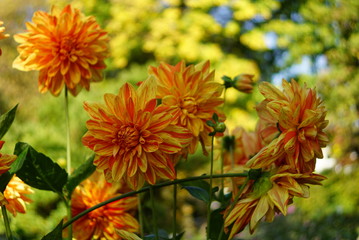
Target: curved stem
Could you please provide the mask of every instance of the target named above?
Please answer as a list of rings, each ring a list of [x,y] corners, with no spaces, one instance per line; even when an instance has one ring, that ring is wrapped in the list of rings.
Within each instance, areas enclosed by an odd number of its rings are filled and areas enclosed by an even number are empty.
[[[207,207],[207,240],[210,239],[210,227],[211,211],[212,193],[213,175],[213,152],[214,140],[214,136],[212,136],[211,141],[211,150],[210,167],[210,182],[209,197],[209,201]]]
[[[11,232],[9,219],[7,213],[6,207],[5,206],[1,206],[2,213],[4,221],[5,226],[6,236],[8,240],[13,240],[12,234]]]
[[[80,218],[92,211],[101,207],[108,204],[121,199],[138,194],[144,192],[148,191],[151,187],[147,186],[145,187],[144,187],[139,190],[130,192],[111,198],[96,205],[80,213],[71,219],[69,219],[65,224],[64,222],[63,229],[64,229]],[[183,179],[177,179],[173,181],[168,181],[156,184],[152,186],[154,189],[161,188],[167,186],[173,185],[174,184],[178,184],[186,182],[198,180],[209,179],[209,175],[203,175],[201,176],[191,177]],[[234,177],[247,177],[249,173],[228,173],[226,174],[221,174],[213,175],[212,178]]]
[[[154,193],[154,189],[153,186],[150,186],[150,196],[152,212],[153,222],[153,227],[155,238],[155,240],[159,240],[158,230],[157,221],[157,215],[155,207]]]

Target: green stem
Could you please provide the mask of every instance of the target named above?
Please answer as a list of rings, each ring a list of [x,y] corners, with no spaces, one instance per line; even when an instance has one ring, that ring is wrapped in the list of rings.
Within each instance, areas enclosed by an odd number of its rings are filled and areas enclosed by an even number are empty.
[[[224,172],[224,150],[222,145],[221,152],[221,160],[220,165],[221,163],[220,167],[221,172],[219,173],[223,174]],[[226,96],[227,88],[224,89],[223,98],[223,113],[225,113]],[[224,190],[224,178],[221,178],[221,188],[223,192]],[[223,139],[222,140],[223,142]]]
[[[6,207],[4,206],[1,207],[1,208],[4,221],[5,226],[6,236],[8,240],[13,240],[12,234],[11,232],[9,219],[7,213]]]
[[[248,184],[249,178],[248,176],[247,176],[245,181],[239,190],[236,196],[235,197],[234,201],[232,202],[229,210],[226,215],[223,216],[224,221],[222,227],[221,226],[222,231],[221,231],[219,236],[218,239],[219,240],[221,240],[224,232],[224,226],[225,220],[230,213],[234,208],[239,199],[239,198],[247,184]]]
[[[64,222],[63,229],[64,229],[80,218],[92,211],[93,211],[101,207],[118,200],[128,197],[133,196],[140,193],[148,191],[150,188],[150,186],[146,186],[137,191],[133,191],[114,197],[100,203],[90,208],[89,208],[70,219],[65,223]],[[191,177],[183,179],[177,179],[172,181],[168,181],[152,185],[152,188],[156,189],[175,184],[178,184],[186,182],[200,180],[208,179],[211,178],[207,175],[203,175],[201,176]],[[226,174],[215,174],[211,177],[213,178],[234,177],[246,177],[249,175],[246,173],[228,173]]]
[[[67,165],[67,171],[69,175],[71,171],[71,152],[70,133],[69,107],[68,100],[68,90],[66,85],[65,87],[65,116],[66,120],[67,144],[66,148],[67,162],[66,167]],[[68,201],[65,201],[67,209],[67,215],[68,219],[71,219],[72,218],[71,207],[71,199],[68,199]],[[72,224],[69,228],[68,233],[68,239],[71,240],[72,238]]]
[[[157,221],[157,215],[155,207],[154,190],[153,186],[150,186],[150,192],[151,206],[152,210],[153,224],[153,229],[155,236],[155,240],[159,240],[158,230]]]
[[[140,235],[143,240],[144,236],[144,228],[143,223],[144,225],[143,216],[143,209],[141,199],[141,195],[143,194],[138,194],[138,209],[139,215],[140,231]]]
[[[177,184],[174,184],[173,187],[173,240],[177,239],[176,238],[176,224],[177,224],[176,220],[176,216],[177,210],[176,212],[177,208],[176,210],[177,204]]]
[[[224,172],[224,151],[222,146],[221,151],[221,160],[220,165],[221,163],[220,169],[221,167],[221,172],[219,173],[223,174]],[[224,178],[221,178],[221,190],[223,193],[224,189]]]
[[[210,226],[211,212],[212,194],[213,170],[213,152],[214,140],[214,136],[212,136],[211,141],[211,150],[210,167],[210,174],[209,178],[210,182],[209,197],[209,201],[207,207],[207,240],[210,239]]]
[[[71,171],[71,152],[70,135],[70,129],[69,112],[68,95],[68,90],[66,86],[65,88],[65,115],[66,119],[67,143],[67,148],[66,146],[67,154],[67,171],[69,175]]]

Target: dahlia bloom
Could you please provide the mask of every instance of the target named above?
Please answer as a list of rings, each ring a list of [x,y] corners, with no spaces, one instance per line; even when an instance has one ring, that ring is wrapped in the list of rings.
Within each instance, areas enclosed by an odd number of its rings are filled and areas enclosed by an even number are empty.
[[[210,65],[209,61],[196,65],[192,65],[186,66],[184,60],[173,66],[162,62],[159,67],[149,67],[149,73],[156,78],[158,85],[156,97],[162,99],[162,104],[169,108],[169,112],[175,116],[174,124],[189,129],[193,136],[192,142],[187,149],[189,153],[194,153],[199,140],[205,152],[205,146],[209,146],[211,142],[211,138],[208,134],[214,130],[206,124],[206,121],[211,119],[214,113],[220,116],[222,121],[224,117],[219,110],[219,106],[223,103],[223,99],[220,97],[224,86],[214,81],[214,71],[210,71]]]
[[[4,22],[0,21],[0,41],[2,39],[8,38],[9,36],[9,34],[5,34],[4,35],[5,27],[1,27],[2,24],[3,26],[3,23]],[[0,57],[2,54],[1,48],[0,47]]]
[[[276,213],[287,214],[288,205],[290,205],[294,196],[305,198],[309,198],[309,188],[308,184],[313,184],[320,185],[320,181],[324,180],[325,177],[314,173],[302,174],[294,172],[290,166],[286,166],[284,165],[270,172],[262,172],[261,177],[254,181],[252,180],[245,188],[241,194],[238,202],[236,202],[234,207],[230,213],[230,207],[226,208],[224,225],[226,233],[230,231],[229,239],[232,239],[234,235],[240,232],[249,224],[250,233],[253,233],[260,220],[264,217],[267,222],[272,222]]]
[[[110,203],[91,212],[74,222],[73,229],[74,237],[78,240],[105,239],[112,240],[123,239],[116,232],[116,230],[124,230],[130,232],[137,232],[139,228],[139,224],[133,215],[137,207],[137,197],[127,197],[114,202]],[[75,216],[87,209],[93,206],[127,191],[126,186],[122,183],[108,183],[102,174],[95,172],[92,176],[81,183],[74,191],[72,198],[72,215]]]
[[[12,213],[14,217],[19,213],[26,213],[26,204],[28,204],[32,202],[32,200],[25,195],[30,194],[34,191],[19,178],[15,176],[14,175],[6,187],[5,192],[4,190],[3,196],[5,200],[5,204],[4,204],[7,210]]]
[[[322,131],[328,124],[328,120],[325,120],[326,114],[325,108],[322,104],[321,99],[317,97],[315,90],[305,87],[300,87],[297,82],[293,80],[289,83],[283,79],[282,85],[283,87],[283,93],[269,83],[265,82],[259,86],[260,92],[264,95],[265,99],[257,109],[260,118],[267,122],[268,129],[264,128],[263,131],[267,131],[267,135],[274,135],[274,127],[277,128],[278,137],[273,140],[269,145],[264,148],[254,157],[246,165],[251,168],[261,168],[270,166],[274,161],[277,165],[284,163],[277,162],[284,157],[285,164],[290,165],[299,172],[314,172],[316,158],[322,158],[323,156],[321,148],[325,147],[328,142],[328,136]]]
[[[0,175],[6,172],[10,169],[10,165],[16,160],[17,156],[15,155],[1,154],[0,152]],[[0,150],[5,142],[4,141],[0,141]]]
[[[49,90],[55,96],[59,95],[64,85],[64,83],[72,95],[76,96],[83,87],[88,91],[90,87],[90,82],[102,81],[102,71],[105,67],[104,59],[109,55],[108,44],[109,39],[106,32],[100,28],[94,17],[85,17],[78,9],[74,9],[71,5],[67,5],[63,10],[53,6],[50,13],[39,11],[35,12],[31,22],[26,23],[27,28],[27,32],[15,35],[14,38],[20,44],[18,47],[19,56],[14,60],[13,67],[23,71],[36,70],[40,70],[38,82],[39,86],[39,91],[43,93]]]
[[[157,106],[156,93],[156,82],[152,79],[148,79],[142,83],[140,87],[136,90],[128,83],[124,84],[120,89],[118,95],[108,94],[104,96],[105,104],[96,104],[84,103],[84,107],[91,117],[87,122],[88,131],[82,139],[83,144],[93,150],[96,155],[94,164],[100,170],[104,171],[107,180],[116,182],[120,180],[124,177],[126,181],[132,189],[138,189],[142,187],[145,181],[154,184],[158,178],[175,179],[175,174],[174,163],[172,156],[179,152],[190,143],[192,136],[188,130],[180,126],[170,125],[173,121],[173,117],[167,110],[166,106],[161,105]]]

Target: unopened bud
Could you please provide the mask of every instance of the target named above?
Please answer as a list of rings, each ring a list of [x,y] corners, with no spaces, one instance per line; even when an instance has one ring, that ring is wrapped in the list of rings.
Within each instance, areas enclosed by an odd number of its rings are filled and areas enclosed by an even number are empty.
[[[233,80],[233,87],[238,90],[244,93],[252,93],[254,84],[253,79],[254,75],[248,74],[243,74],[236,76]]]
[[[226,126],[224,122],[220,122],[216,123],[216,124],[214,128],[215,132],[222,133],[226,130]]]

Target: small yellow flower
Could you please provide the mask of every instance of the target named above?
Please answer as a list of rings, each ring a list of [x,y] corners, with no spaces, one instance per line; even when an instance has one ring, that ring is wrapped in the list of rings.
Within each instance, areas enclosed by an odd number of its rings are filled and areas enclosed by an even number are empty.
[[[32,200],[25,195],[30,194],[34,191],[19,178],[15,176],[13,176],[13,177],[8,184],[3,194],[4,197],[7,203],[5,205],[6,209],[13,214],[14,218],[18,213],[26,213],[26,204],[28,204],[32,202]]]
[[[108,204],[89,213],[74,223],[73,229],[74,237],[78,240],[104,239],[113,240],[118,240],[126,239],[120,237],[116,232],[116,230],[122,230],[133,233],[138,231],[139,225],[133,214],[136,209],[138,200],[137,197],[128,197]],[[75,190],[72,196],[72,215],[75,216],[93,206],[127,191],[129,190],[123,182],[119,183],[107,183],[102,173],[95,172],[92,176],[81,183]]]
[[[106,67],[104,61],[109,54],[108,47],[108,43],[109,39],[106,32],[100,28],[94,17],[85,17],[78,9],[74,9],[71,5],[68,5],[62,10],[56,7],[52,7],[51,12],[47,13],[42,11],[35,12],[31,22],[26,23],[27,28],[27,32],[15,35],[14,38],[20,45],[18,48],[19,55],[13,63],[13,67],[23,71],[36,70],[40,71],[38,80],[39,86],[39,91],[43,93],[49,90],[55,96],[59,95],[64,85],[68,88],[72,95],[76,96],[83,86],[88,91],[90,88],[90,82],[102,81],[102,70]]]
[[[192,142],[187,149],[189,153],[194,153],[200,141],[203,148],[210,145],[211,138],[208,134],[214,130],[206,124],[206,121],[211,119],[214,113],[220,116],[220,120],[223,121],[224,117],[219,108],[220,105],[223,104],[223,98],[221,96],[223,89],[222,85],[214,81],[214,71],[210,71],[210,65],[209,61],[199,64],[186,66],[185,62],[183,60],[174,66],[162,62],[159,67],[149,67],[149,73],[156,78],[158,85],[156,97],[162,99],[162,104],[169,108],[169,112],[174,116],[174,124],[188,128],[193,136]]]

